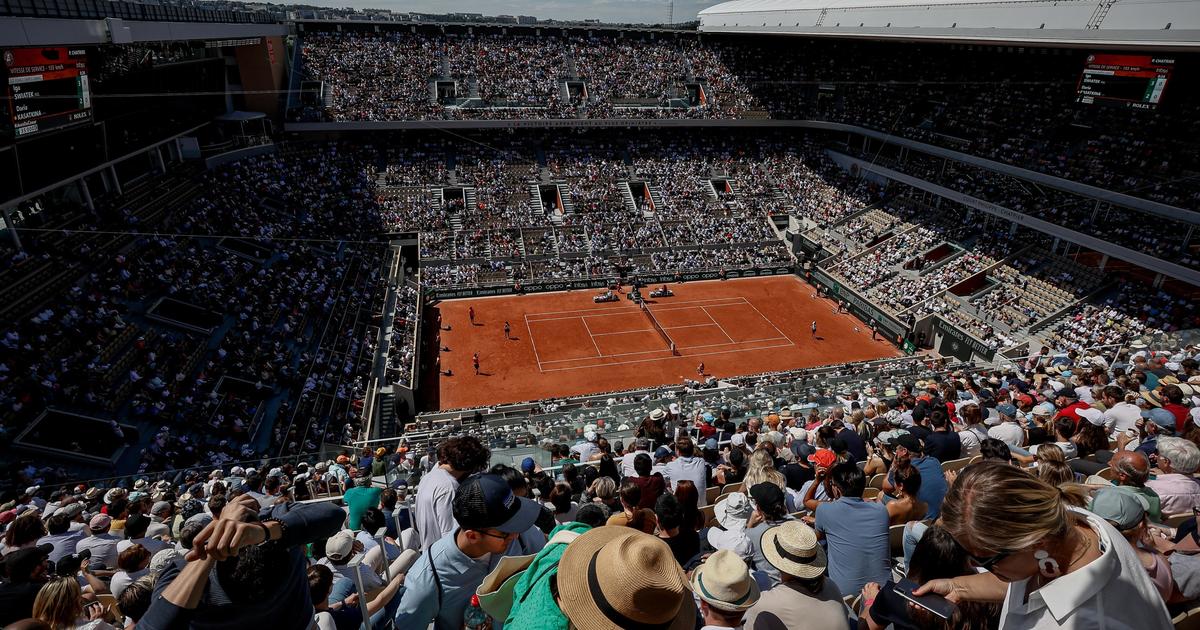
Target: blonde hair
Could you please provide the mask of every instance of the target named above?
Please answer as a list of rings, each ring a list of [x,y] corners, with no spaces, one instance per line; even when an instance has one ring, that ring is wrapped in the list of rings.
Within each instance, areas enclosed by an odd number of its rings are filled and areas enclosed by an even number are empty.
[[[750,488],[759,483],[767,482],[779,486],[782,490],[786,490],[786,478],[775,468],[773,459],[769,451],[759,448],[751,454],[746,474],[744,478],[744,488]]]
[[[942,524],[956,540],[973,551],[995,553],[1016,552],[1031,548],[1045,540],[1064,536],[1076,520],[1068,508],[1086,500],[1086,494],[1080,485],[1054,486],[1022,469],[1000,462],[985,461],[964,468],[946,495],[941,512]]]
[[[32,616],[46,623],[54,630],[61,628],[74,628],[77,620],[83,612],[82,591],[76,579],[72,577],[55,577],[42,586],[38,592],[33,603]]]
[[[1058,486],[1075,482],[1074,472],[1066,462],[1065,453],[1056,443],[1046,443],[1038,446],[1036,453],[1037,466],[1034,470],[1037,477],[1051,485]]]
[[[613,499],[616,495],[616,487],[615,482],[611,477],[603,476],[595,479],[592,483],[589,489],[589,494],[593,497],[607,501]]]

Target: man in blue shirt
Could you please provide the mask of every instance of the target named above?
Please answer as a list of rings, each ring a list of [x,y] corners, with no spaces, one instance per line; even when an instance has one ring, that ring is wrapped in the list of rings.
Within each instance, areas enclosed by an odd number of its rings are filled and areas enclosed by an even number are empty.
[[[880,503],[863,501],[862,497],[866,484],[864,473],[853,463],[842,463],[827,472],[823,468],[818,469],[816,483],[824,483],[824,476],[828,474],[837,499],[829,503],[820,503],[815,511],[814,527],[819,537],[826,541],[829,575],[842,593],[857,593],[868,582],[886,583],[890,577],[889,519],[886,507]]]
[[[894,449],[895,457],[893,461],[893,467],[906,458],[920,472],[922,482],[917,497],[928,505],[926,519],[936,519],[940,513],[940,508],[948,487],[939,459],[929,456],[924,456],[921,441],[911,434],[902,434],[889,440],[888,444]],[[883,491],[889,493],[894,491],[893,478],[890,470],[883,484]]]
[[[472,595],[516,539],[533,525],[541,509],[537,503],[514,495],[507,482],[500,475],[482,474],[468,479],[460,485],[453,502],[453,514],[458,526],[432,545],[407,574],[402,598],[395,617],[395,628],[427,628],[431,622],[437,630],[460,630],[463,626],[463,617]]]

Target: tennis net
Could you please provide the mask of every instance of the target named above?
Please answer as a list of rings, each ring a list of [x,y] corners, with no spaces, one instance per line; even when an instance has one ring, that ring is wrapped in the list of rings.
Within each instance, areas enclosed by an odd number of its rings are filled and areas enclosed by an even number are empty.
[[[660,325],[654,316],[645,304],[644,302],[640,302],[639,304],[642,311],[649,320],[653,327],[660,335],[667,345],[673,356],[679,356],[679,352],[676,348],[675,344]]]

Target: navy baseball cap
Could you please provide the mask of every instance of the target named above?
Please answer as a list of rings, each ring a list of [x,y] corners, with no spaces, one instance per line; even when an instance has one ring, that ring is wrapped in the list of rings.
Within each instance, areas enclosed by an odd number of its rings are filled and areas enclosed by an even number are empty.
[[[541,510],[540,506],[533,501],[515,496],[502,476],[491,474],[479,474],[468,479],[458,488],[453,504],[453,515],[461,528],[471,530],[493,529],[505,533],[521,533],[533,526]]]

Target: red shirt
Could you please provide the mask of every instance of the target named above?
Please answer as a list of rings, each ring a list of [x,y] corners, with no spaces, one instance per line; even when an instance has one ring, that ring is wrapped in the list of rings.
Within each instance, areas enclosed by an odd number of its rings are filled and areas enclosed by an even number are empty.
[[[1165,403],[1162,408],[1172,413],[1176,419],[1176,433],[1182,435],[1184,432],[1184,427],[1189,415],[1189,412],[1187,408],[1181,405],[1173,403]]]

